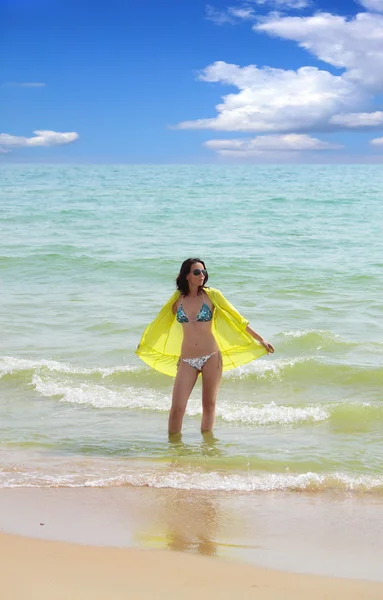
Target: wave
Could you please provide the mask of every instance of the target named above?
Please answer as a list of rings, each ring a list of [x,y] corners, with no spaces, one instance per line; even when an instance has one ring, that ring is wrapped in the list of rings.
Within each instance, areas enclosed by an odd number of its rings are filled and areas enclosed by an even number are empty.
[[[117,389],[84,382],[77,386],[63,380],[59,381],[51,379],[46,380],[34,374],[33,383],[37,392],[45,397],[60,397],[61,401],[77,404],[86,405],[96,408],[121,408],[157,411],[168,411],[171,403],[171,394],[164,394],[158,391],[145,388],[140,388],[129,386],[122,386]],[[273,402],[256,406],[246,403],[223,398],[217,407],[216,416],[227,422],[251,425],[288,424],[295,424],[309,422],[318,422],[328,419],[330,415],[328,406],[303,406],[299,407],[278,405]],[[200,400],[192,397],[189,402],[185,413],[190,416],[200,416],[202,412]]]
[[[319,352],[331,355],[346,356],[352,352],[365,359],[366,353],[374,356],[377,354],[383,354],[383,343],[380,341],[366,341],[346,339],[339,335],[327,330],[315,329],[307,330],[290,330],[284,331],[277,335],[275,341],[278,351],[282,353],[300,355],[303,353],[307,356],[318,356]]]
[[[86,405],[96,408],[121,408],[157,411],[169,411],[172,396],[148,389],[126,386],[116,390],[100,385],[85,383],[75,386],[63,380],[57,381],[52,379],[46,380],[34,374],[33,381],[36,390],[44,397],[60,397],[60,400],[68,403]],[[317,406],[294,407],[290,406],[281,406],[272,402],[266,405],[254,406],[241,402],[222,399],[217,408],[217,417],[227,422],[234,422],[252,425],[285,424],[322,421],[329,417],[328,408]],[[200,399],[191,397],[187,407],[186,414],[190,416],[200,416],[202,412]]]
[[[12,248],[11,252],[17,252],[17,254],[8,254],[1,257],[1,266],[18,271],[20,270],[30,275],[35,272],[40,272],[42,268],[53,273],[59,268],[61,272],[65,271],[74,273],[83,271],[89,273],[99,272],[99,277],[106,271],[116,277],[123,275],[125,277],[136,276],[137,272],[137,267],[132,265],[130,260],[122,259],[118,259],[113,256],[113,250],[106,250],[104,256],[100,253],[95,253],[93,247],[87,250],[80,246],[55,247],[55,245],[39,246],[37,250],[27,252],[24,247],[20,245],[19,249]]]
[[[49,372],[78,375],[98,375],[104,378],[116,374],[139,371],[139,367],[126,365],[110,367],[84,367],[47,359],[42,359],[36,360],[19,358],[8,356],[2,356],[0,359],[0,378],[7,376],[13,376],[16,378],[20,375],[33,375],[34,373]]]
[[[321,384],[332,384],[338,386],[344,385],[352,387],[359,386],[363,387],[368,386],[383,386],[383,366],[378,366],[347,364],[343,362],[333,361],[326,357],[316,356],[303,356],[303,357],[276,359],[277,360],[260,359],[249,364],[224,374],[225,378],[232,379],[267,380],[310,385]]]
[[[168,488],[187,490],[196,490],[218,492],[275,492],[279,491],[288,492],[314,492],[337,491],[360,493],[383,493],[383,476],[351,475],[340,472],[322,474],[313,472],[300,473],[231,473],[214,471],[204,472],[199,469],[179,470],[175,469],[164,472],[158,469],[118,469],[118,473],[110,476],[110,468],[89,474],[85,472],[67,469],[65,473],[60,474],[40,471],[36,469],[29,472],[15,468],[0,472],[0,488],[37,487],[49,488],[54,487],[96,487],[100,488],[128,486],[139,487]]]
[[[327,357],[315,356],[300,356],[292,358],[283,358],[270,360],[270,358],[260,359],[231,371],[224,372],[223,376],[226,381],[247,380],[251,383],[264,380],[313,385],[317,383],[324,384],[355,386],[383,386],[383,366],[356,364],[333,361]],[[136,383],[140,381],[144,385],[153,382],[155,386],[164,377],[145,366],[136,364],[118,365],[110,367],[87,367],[46,359],[33,360],[6,356],[1,356],[0,361],[0,379],[6,377],[16,383],[34,375],[54,373],[77,376],[86,376],[89,381],[101,381],[107,378],[111,384],[120,382],[122,375],[125,381],[129,378]],[[171,386],[172,380],[166,376],[166,380]]]
[[[217,417],[221,417],[224,421],[252,425],[293,424],[315,422],[323,421],[329,418],[330,414],[327,407],[315,406],[309,406],[299,407],[278,405],[271,401],[268,405],[256,406],[252,406],[247,404],[227,402],[226,405],[222,403],[217,408]]]
[[[169,409],[169,398],[161,395],[156,391],[144,388],[137,388],[125,386],[120,389],[113,389],[105,386],[94,384],[90,384],[85,382],[75,387],[71,382],[59,381],[51,379],[45,380],[37,375],[33,375],[33,384],[37,392],[45,397],[59,397],[63,401],[75,404],[79,404],[91,406],[97,408],[123,408],[160,411]]]
[[[321,350],[333,352],[348,351],[362,345],[360,342],[352,341],[343,339],[341,336],[327,330],[312,329],[310,330],[291,330],[282,332],[278,337],[283,348],[295,349],[300,351],[303,350]]]
[[[281,425],[300,425],[331,420],[343,426],[364,422],[371,423],[377,421],[383,421],[383,406],[378,406],[363,402],[342,402],[321,404],[291,405],[280,405],[272,401],[265,404],[255,405],[245,401],[240,401],[222,397],[218,405],[216,413],[217,417],[228,423],[234,423],[252,426]],[[152,389],[129,386],[121,386],[115,389],[102,385],[83,382],[79,385],[75,385],[71,382],[59,381],[51,379],[46,380],[36,375],[32,379],[37,392],[44,397],[58,397],[61,401],[73,404],[84,405],[99,409],[108,408],[136,410],[168,411],[171,403],[171,394]],[[192,395],[187,406],[186,414],[190,416],[200,416],[202,412],[200,399]]]
[[[0,377],[17,387],[33,388],[40,396],[72,404],[98,408],[161,411],[168,411],[171,403],[172,379],[163,377],[159,384],[157,375],[148,368],[128,365],[109,367],[84,367],[51,360],[36,360],[1,357],[0,362]],[[301,425],[329,421],[343,427],[383,422],[383,405],[379,402],[352,401],[346,398],[340,401],[317,403],[278,403],[271,401],[257,403],[243,399],[238,399],[238,393],[234,395],[230,386],[222,389],[217,409],[217,417],[228,423],[241,424],[252,426],[283,425]],[[292,375],[288,376],[289,370],[301,374],[300,383],[304,377],[311,386],[318,378],[310,380],[305,370],[311,359],[297,359],[292,361],[282,360],[272,362],[260,360],[224,375],[229,382],[239,378],[252,386],[255,379],[274,379],[282,381],[291,381]],[[327,370],[337,375],[336,386],[347,378],[352,381],[362,375],[355,375],[351,367],[331,365],[320,365],[317,361],[315,369],[319,369],[320,383],[323,384],[323,371]],[[201,395],[197,392],[191,396],[186,412],[190,416],[201,416]],[[375,373],[375,381],[383,377],[383,368],[367,369],[362,378],[371,383],[371,372]],[[247,396],[245,389],[243,397]]]

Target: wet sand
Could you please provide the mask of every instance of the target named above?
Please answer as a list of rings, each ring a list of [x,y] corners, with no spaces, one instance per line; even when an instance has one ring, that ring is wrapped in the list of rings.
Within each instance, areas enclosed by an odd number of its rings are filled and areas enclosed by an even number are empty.
[[[383,500],[290,494],[235,494],[140,488],[65,488],[31,489],[0,489],[0,597],[4,600],[86,599],[153,598],[192,598],[233,597],[287,600],[337,598],[382,600],[383,596],[383,543],[380,531],[383,511]]]

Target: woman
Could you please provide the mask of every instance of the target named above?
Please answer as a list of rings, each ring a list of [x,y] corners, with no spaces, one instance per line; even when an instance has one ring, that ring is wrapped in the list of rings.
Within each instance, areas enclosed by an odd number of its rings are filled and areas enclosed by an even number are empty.
[[[274,352],[273,346],[267,342],[249,326],[249,321],[242,317],[218,290],[206,287],[208,275],[204,262],[198,258],[189,258],[183,262],[178,276],[176,280],[177,290],[162,309],[157,317],[145,330],[136,352],[139,357],[151,366],[161,372],[175,377],[169,421],[169,434],[181,432],[183,418],[188,400],[196,382],[198,375],[202,373],[202,400],[203,412],[201,426],[201,432],[212,431],[214,423],[216,399],[222,371],[231,369],[251,361],[266,353]]]

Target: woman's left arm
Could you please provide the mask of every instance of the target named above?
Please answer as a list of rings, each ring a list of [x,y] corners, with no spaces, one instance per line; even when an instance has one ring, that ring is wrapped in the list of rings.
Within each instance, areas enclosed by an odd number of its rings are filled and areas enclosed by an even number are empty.
[[[274,348],[271,344],[266,341],[256,332],[248,325],[247,324],[246,330],[251,336],[262,344],[269,354],[274,352]]]

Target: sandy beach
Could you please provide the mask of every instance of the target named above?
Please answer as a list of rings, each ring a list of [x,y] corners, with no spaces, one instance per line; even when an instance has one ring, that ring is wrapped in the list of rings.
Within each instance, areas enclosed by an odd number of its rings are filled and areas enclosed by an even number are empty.
[[[189,598],[248,598],[284,600],[347,598],[351,600],[382,600],[383,592],[380,537],[375,524],[382,509],[381,502],[363,502],[358,498],[345,500],[282,495],[266,496],[210,495],[208,501],[204,495],[177,490],[128,489],[80,489],[3,489],[0,493],[0,596],[2,600],[103,599]]]
[[[113,600],[130,598],[140,600],[156,598],[160,600],[177,598],[192,599],[196,597],[203,599],[219,597],[228,600],[235,598],[269,600],[291,600],[343,598],[350,600],[380,600],[383,596],[383,584],[304,575],[298,575],[263,569],[215,558],[189,555],[178,552],[93,547],[57,542],[51,542],[1,534],[0,539],[1,573],[0,591],[3,600],[47,600],[53,598],[57,600],[102,600],[106,598]]]

